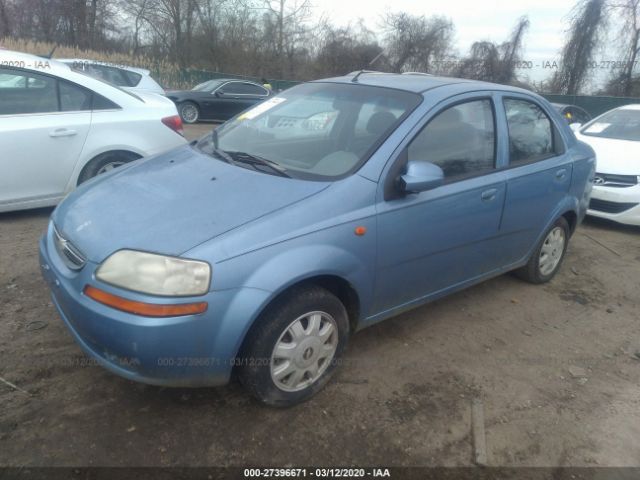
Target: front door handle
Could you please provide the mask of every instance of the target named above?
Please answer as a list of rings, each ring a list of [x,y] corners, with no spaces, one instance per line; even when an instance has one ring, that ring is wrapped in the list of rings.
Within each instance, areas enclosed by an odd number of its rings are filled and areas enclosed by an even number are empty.
[[[557,180],[563,180],[566,176],[566,169],[561,169],[556,172],[555,176]]]
[[[68,129],[64,128],[60,128],[54,130],[49,133],[49,136],[55,138],[60,137],[64,137],[73,136],[77,134],[77,131],[75,130]]]
[[[491,201],[495,199],[497,193],[497,189],[493,188],[494,189],[489,189],[482,192],[481,197],[482,201]]]

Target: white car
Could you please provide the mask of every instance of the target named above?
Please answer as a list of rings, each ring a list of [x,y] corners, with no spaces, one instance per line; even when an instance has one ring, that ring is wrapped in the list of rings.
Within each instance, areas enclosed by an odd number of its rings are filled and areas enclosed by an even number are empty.
[[[578,139],[590,145],[596,151],[597,166],[588,214],[630,225],[640,225],[640,104],[633,104],[610,110],[583,126],[579,124],[571,125]]]
[[[84,59],[55,59],[61,62],[68,64],[71,68],[77,70],[106,81],[114,85],[133,92],[144,92],[165,95],[165,91],[150,75],[150,71],[145,69],[120,65],[116,65],[104,62]]]
[[[94,176],[136,159],[162,152],[187,143],[182,134],[182,122],[172,101],[156,94],[130,93],[82,73],[74,71],[64,63],[0,49],[0,212],[55,205],[79,184]]]

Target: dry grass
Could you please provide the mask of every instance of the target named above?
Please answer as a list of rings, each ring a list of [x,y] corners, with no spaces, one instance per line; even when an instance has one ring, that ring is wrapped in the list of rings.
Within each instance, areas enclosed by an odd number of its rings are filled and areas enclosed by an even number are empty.
[[[176,65],[168,62],[158,61],[146,56],[136,56],[120,53],[109,53],[92,50],[84,50],[77,48],[65,46],[57,46],[53,58],[74,58],[101,61],[118,65],[125,65],[148,69],[152,72],[152,76],[165,88],[186,88],[212,77],[216,73],[193,70],[183,71]],[[0,39],[0,46],[6,49],[39,55],[48,55],[56,44],[7,37]]]

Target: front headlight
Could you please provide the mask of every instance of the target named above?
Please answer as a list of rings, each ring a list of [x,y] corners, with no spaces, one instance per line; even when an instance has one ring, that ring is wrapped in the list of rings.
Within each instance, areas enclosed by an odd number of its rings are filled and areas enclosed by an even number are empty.
[[[120,250],[111,255],[98,269],[96,273],[96,278],[112,285],[139,292],[156,295],[169,296],[185,296],[202,295],[208,291],[211,277],[211,268],[208,263],[204,262],[130,250]]]

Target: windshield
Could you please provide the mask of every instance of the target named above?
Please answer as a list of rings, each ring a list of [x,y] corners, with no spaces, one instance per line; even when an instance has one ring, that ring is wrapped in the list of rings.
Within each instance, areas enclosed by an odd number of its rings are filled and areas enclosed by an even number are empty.
[[[224,82],[217,80],[211,80],[206,82],[199,84],[192,88],[192,91],[211,91],[216,88],[221,84]]]
[[[604,114],[596,119],[580,131],[583,135],[623,140],[640,141],[640,110],[630,109],[618,109]]]
[[[250,157],[252,161],[252,167],[256,169],[256,161],[270,164],[270,169],[260,168],[266,173],[273,173],[275,167],[289,176],[297,178],[328,180],[342,177],[354,171],[362,165],[402,120],[420,103],[422,97],[417,94],[392,89],[359,85],[323,83],[310,83],[291,88],[265,101],[237,116],[200,141],[197,147],[206,153],[232,161],[239,160],[244,167]]]

